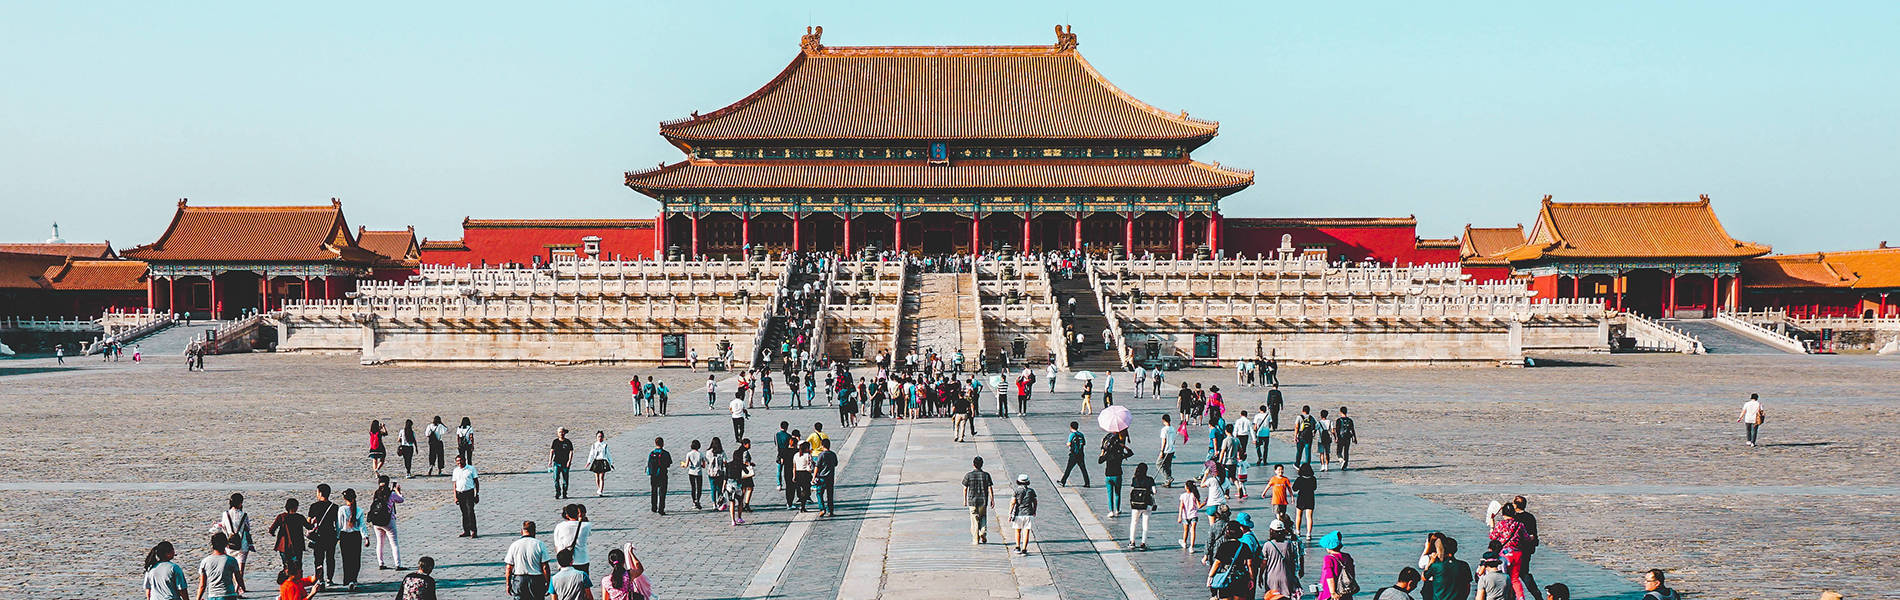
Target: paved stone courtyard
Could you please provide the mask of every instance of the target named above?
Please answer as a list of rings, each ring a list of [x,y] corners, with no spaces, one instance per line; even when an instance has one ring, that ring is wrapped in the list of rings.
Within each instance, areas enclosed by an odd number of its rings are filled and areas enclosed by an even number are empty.
[[[1115,550],[1127,534],[1126,517],[1107,518],[1098,465],[1089,465],[1097,487],[1057,489],[1064,432],[1075,408],[1070,378],[1052,396],[1042,386],[1027,418],[981,418],[975,443],[952,443],[947,420],[879,421],[855,430],[839,429],[832,409],[756,410],[747,434],[766,439],[782,419],[803,430],[822,420],[843,454],[839,516],[827,519],[776,509],[769,474],[763,474],[749,524],[732,528],[720,514],[692,510],[683,474],[675,475],[668,517],[651,516],[639,466],[655,435],[680,457],[689,439],[731,438],[730,421],[704,404],[705,373],[600,367],[522,368],[358,367],[350,357],[256,355],[212,357],[207,373],[186,373],[172,356],[135,365],[73,360],[62,370],[41,359],[0,361],[0,431],[11,443],[0,465],[0,560],[12,567],[0,583],[0,597],[86,598],[135,596],[142,551],[158,540],[172,540],[187,565],[203,555],[206,532],[230,491],[243,491],[259,537],[287,495],[309,502],[318,481],[365,492],[374,486],[365,456],[368,421],[473,417],[485,479],[479,540],[460,539],[445,477],[403,480],[411,500],[398,511],[406,566],[421,554],[436,556],[447,598],[500,598],[501,553],[524,518],[552,527],[564,502],[585,502],[596,525],[595,552],[632,541],[667,598],[1202,598],[1204,567],[1179,553],[1171,501],[1154,515],[1149,553]],[[1578,598],[1631,597],[1640,568],[1668,568],[1675,586],[1700,598],[1811,597],[1827,584],[1854,598],[1882,595],[1884,575],[1900,568],[1900,537],[1891,533],[1892,514],[1900,514],[1900,361],[1871,357],[1590,355],[1535,369],[1290,367],[1283,378],[1290,409],[1351,407],[1363,439],[1351,473],[1322,473],[1316,531],[1341,529],[1371,590],[1413,561],[1427,531],[1444,531],[1463,541],[1469,561],[1482,546],[1481,507],[1491,499],[1527,494],[1545,532],[1537,581],[1570,583]],[[993,513],[989,546],[971,547],[957,480],[979,453],[999,484],[1026,472],[1042,495],[1035,554],[1014,558],[1004,551],[1008,531]],[[594,429],[606,431],[620,463],[603,498],[593,498],[589,474],[576,473],[571,501],[554,500],[545,466],[547,441],[559,426],[571,428],[582,450]],[[636,373],[669,381],[674,417],[638,418],[628,409],[626,379]],[[1130,398],[1125,374],[1116,396],[1136,412],[1135,460],[1152,460],[1159,415],[1173,403]],[[1744,447],[1734,413],[1748,391],[1763,394],[1770,414],[1762,449]],[[1169,378],[1221,385],[1235,408],[1260,405],[1259,388],[1235,389],[1227,370],[1189,370]],[[372,550],[358,596],[386,597],[399,572],[375,570]],[[253,555],[253,588],[277,569],[275,556]],[[1193,470],[1200,451],[1198,441],[1182,446],[1176,475]],[[1282,431],[1269,455],[1277,462],[1291,456]],[[999,487],[998,514],[1008,505],[1007,487]],[[1251,497],[1240,508],[1271,511]]]

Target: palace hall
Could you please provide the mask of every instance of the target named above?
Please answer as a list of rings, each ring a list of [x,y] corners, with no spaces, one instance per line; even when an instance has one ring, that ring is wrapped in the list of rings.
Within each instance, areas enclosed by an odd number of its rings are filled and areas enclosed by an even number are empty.
[[[1191,153],[1217,136],[1218,124],[1150,106],[1115,87],[1082,57],[1074,34],[1058,26],[1056,44],[1044,46],[825,46],[821,28],[811,28],[785,70],[758,90],[725,108],[661,124],[660,133],[687,156],[678,162],[625,174],[625,185],[660,202],[655,250],[690,256],[733,255],[746,249],[856,252],[869,247],[931,253],[1079,248],[1173,257],[1220,250],[1219,199],[1252,185],[1253,172],[1195,160]]]

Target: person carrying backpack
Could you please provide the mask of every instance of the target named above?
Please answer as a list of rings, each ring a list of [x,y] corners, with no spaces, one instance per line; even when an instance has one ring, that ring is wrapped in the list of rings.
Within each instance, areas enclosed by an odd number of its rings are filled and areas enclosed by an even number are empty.
[[[1319,600],[1349,600],[1360,591],[1352,556],[1342,550],[1343,538],[1340,532],[1334,531],[1325,535],[1318,544],[1327,551],[1322,563],[1321,588],[1318,596]]]
[[[385,476],[379,476],[379,488],[373,494],[370,506],[365,516],[371,527],[376,546],[376,553],[379,570],[388,569],[404,569],[401,565],[394,505],[404,502],[399,485]],[[388,561],[385,562],[384,546],[385,540],[389,548]]]
[[[1295,424],[1295,455],[1294,462],[1300,464],[1308,464],[1312,462],[1313,454],[1313,444],[1317,428],[1317,422],[1310,412],[1310,406],[1302,406],[1300,415]]]
[[[1339,415],[1334,421],[1333,440],[1336,453],[1341,461],[1341,471],[1346,470],[1349,466],[1351,445],[1356,442],[1356,431],[1354,422],[1348,415],[1348,407],[1340,406]]]
[[[1090,487],[1090,481],[1085,459],[1086,437],[1079,432],[1079,422],[1072,421],[1069,425],[1070,431],[1067,440],[1068,458],[1063,475],[1057,484],[1067,486],[1066,482],[1072,470],[1080,468],[1084,483],[1083,487]]]

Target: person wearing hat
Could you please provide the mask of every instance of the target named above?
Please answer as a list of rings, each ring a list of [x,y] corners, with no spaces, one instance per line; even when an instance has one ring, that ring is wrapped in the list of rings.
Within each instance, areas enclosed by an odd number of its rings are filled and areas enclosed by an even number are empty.
[[[1284,519],[1276,515],[1268,524],[1268,540],[1260,549],[1259,585],[1262,589],[1289,598],[1295,597],[1300,591],[1300,584],[1298,572],[1298,549],[1291,540],[1291,528]]]
[[[1013,492],[1010,508],[1011,524],[1015,532],[1015,550],[1018,554],[1027,555],[1026,549],[1031,532],[1033,518],[1037,510],[1037,499],[1036,492],[1030,486],[1029,474],[1018,474]]]
[[[1510,600],[1511,596],[1510,586],[1508,578],[1502,571],[1500,558],[1496,552],[1487,552],[1482,555],[1478,568],[1476,586],[1476,600]]]
[[[1246,528],[1237,520],[1229,520],[1224,527],[1220,542],[1212,552],[1207,582],[1211,597],[1221,599],[1242,599],[1251,600],[1253,596],[1253,582],[1256,576],[1254,568],[1257,556],[1252,547],[1242,541]]]
[[[1335,530],[1320,538],[1319,545],[1327,551],[1322,563],[1320,590],[1318,597],[1321,600],[1348,600],[1359,591],[1353,559],[1351,555],[1343,551],[1343,538],[1341,533]]]

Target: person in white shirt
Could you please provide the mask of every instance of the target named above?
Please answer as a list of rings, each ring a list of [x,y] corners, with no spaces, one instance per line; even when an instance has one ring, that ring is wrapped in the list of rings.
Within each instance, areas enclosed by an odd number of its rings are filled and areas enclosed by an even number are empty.
[[[1058,371],[1056,366],[1052,363],[1045,368],[1045,373],[1049,386],[1049,390],[1052,394],[1055,390]]]
[[[745,426],[745,420],[748,414],[746,402],[741,399],[736,399],[729,403],[729,411],[732,422],[735,440],[744,438]]]
[[[572,567],[584,572],[589,570],[588,542],[591,535],[592,525],[587,519],[585,506],[580,504],[572,504],[563,508],[562,514],[563,520],[557,524],[552,534],[553,551],[558,552],[565,550],[573,552]]]
[[[1143,366],[1137,365],[1134,369],[1133,373],[1135,388],[1133,398],[1141,398],[1143,395],[1143,390],[1147,377],[1147,372]]]
[[[1008,404],[1007,400],[1008,392],[1008,387],[1005,379],[1000,372],[991,374],[988,379],[988,384],[997,398],[998,404],[997,417],[1008,417]],[[973,410],[973,413],[979,413],[980,411]]]
[[[596,441],[590,449],[587,459],[588,467],[596,476],[597,497],[604,497],[604,480],[606,473],[613,469],[613,460],[609,446],[604,437],[604,431],[596,430]],[[586,565],[583,560],[579,564]]]
[[[149,551],[145,559],[146,570],[143,581],[143,586],[147,600],[186,600],[188,581],[181,567],[174,562],[175,547],[169,541],[161,541]]]
[[[443,474],[446,470],[446,462],[444,445],[446,439],[450,434],[449,429],[444,425],[440,416],[435,416],[432,423],[425,428],[424,435],[428,444],[428,469],[426,474],[431,476]]]
[[[1254,432],[1254,441],[1256,453],[1255,464],[1265,466],[1268,461],[1268,451],[1272,432],[1270,418],[1267,407],[1263,405],[1254,417],[1251,426]]]
[[[1247,361],[1237,361],[1235,374],[1236,376],[1236,386],[1246,387]]]
[[[1738,422],[1745,424],[1745,431],[1747,446],[1754,447],[1758,446],[1758,433],[1760,425],[1765,422],[1765,412],[1759,399],[1759,395],[1751,393],[1748,401],[1744,403]]]
[[[524,600],[544,600],[547,594],[550,554],[544,544],[535,538],[536,526],[533,521],[524,521],[521,528],[522,536],[510,545],[505,554],[504,567],[504,581],[511,596]]]
[[[1236,440],[1235,447],[1237,464],[1245,464],[1247,460],[1247,451],[1255,433],[1252,419],[1244,409],[1234,421],[1233,426]]]
[[[451,474],[456,500],[461,513],[463,531],[460,537],[477,538],[476,519],[474,509],[479,497],[479,474],[475,467],[467,464],[463,458],[458,457],[457,466]]]
[[[688,476],[692,499],[696,509],[703,509],[702,500],[702,494],[704,486],[704,474],[709,462],[706,455],[701,449],[701,442],[695,439],[689,443],[689,452],[685,455],[683,465]]]
[[[1172,471],[1172,462],[1174,457],[1177,432],[1173,426],[1171,417],[1166,414],[1161,415],[1162,423],[1159,434],[1160,442],[1160,450],[1156,461],[1159,468],[1165,477],[1164,487],[1171,488],[1174,483]],[[1141,388],[1138,384],[1137,389]]]

